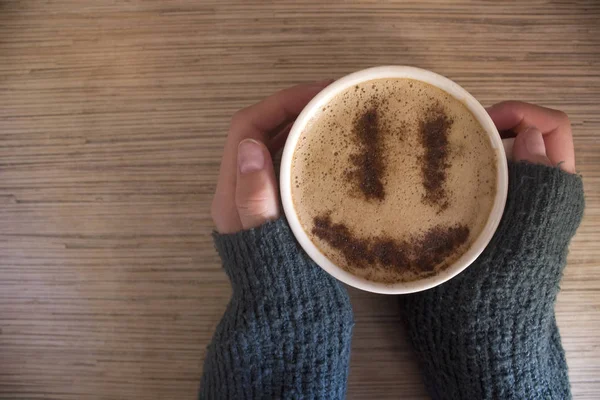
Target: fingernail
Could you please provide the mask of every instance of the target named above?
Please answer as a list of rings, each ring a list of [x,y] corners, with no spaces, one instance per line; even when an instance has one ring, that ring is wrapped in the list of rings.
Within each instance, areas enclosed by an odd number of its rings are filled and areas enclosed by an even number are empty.
[[[263,169],[265,161],[263,151],[262,145],[258,142],[252,139],[245,139],[238,144],[238,166],[240,173],[245,174],[258,171]]]
[[[523,134],[524,138],[525,146],[528,152],[532,155],[546,156],[546,151],[542,133],[537,128],[533,127],[528,127]]]

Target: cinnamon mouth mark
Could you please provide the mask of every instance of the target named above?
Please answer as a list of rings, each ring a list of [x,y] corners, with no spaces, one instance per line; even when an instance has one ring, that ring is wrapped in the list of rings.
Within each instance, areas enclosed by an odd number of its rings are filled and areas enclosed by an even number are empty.
[[[450,166],[448,160],[450,152],[448,138],[450,128],[453,122],[446,114],[441,106],[437,105],[428,110],[425,120],[421,121],[419,140],[424,149],[424,154],[421,158],[421,171],[425,193],[422,200],[426,204],[437,207],[440,212],[446,209],[449,204],[445,185],[447,177],[447,170]]]
[[[359,152],[350,156],[350,162],[354,168],[347,170],[345,174],[348,180],[353,181],[367,200],[383,200],[385,197],[385,190],[382,178],[385,172],[384,147],[384,137],[383,126],[376,106],[371,106],[355,118],[352,131],[354,140],[357,144],[359,148]]]
[[[467,241],[470,231],[468,227],[462,224],[458,224],[451,226],[435,226],[423,234],[411,237],[407,240],[398,240],[386,236],[366,237],[358,237],[345,223],[334,223],[329,212],[314,218],[312,232],[316,236],[342,253],[348,264],[356,268],[364,268],[369,266],[378,265],[387,269],[393,269],[403,272],[410,270],[416,272],[432,272],[436,266],[441,263]]]

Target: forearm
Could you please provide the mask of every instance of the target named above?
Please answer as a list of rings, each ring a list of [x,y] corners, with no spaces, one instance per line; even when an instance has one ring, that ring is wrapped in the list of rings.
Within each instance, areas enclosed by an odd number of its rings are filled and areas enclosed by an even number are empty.
[[[510,182],[509,195],[502,223],[488,247],[475,263],[454,279],[434,289],[404,298],[403,305],[411,340],[419,357],[429,391],[436,398],[569,398],[570,392],[564,355],[554,317],[554,304],[562,271],[565,266],[568,244],[579,224],[583,210],[583,192],[580,178],[553,168],[523,164],[512,164],[510,168]]]
[[[254,229],[233,235],[215,235],[215,241],[233,288],[232,298],[210,344],[205,362],[200,397],[209,399],[216,398],[341,398],[345,395],[353,320],[351,307],[345,289],[317,266],[299,249],[285,221],[279,220]]]

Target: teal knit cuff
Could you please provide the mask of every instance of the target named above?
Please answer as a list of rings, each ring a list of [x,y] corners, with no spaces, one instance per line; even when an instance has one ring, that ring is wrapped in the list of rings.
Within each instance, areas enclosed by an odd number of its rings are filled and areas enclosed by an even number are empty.
[[[432,397],[445,399],[520,398],[569,399],[570,393],[566,362],[554,316],[554,305],[566,259],[568,245],[582,218],[584,206],[583,187],[581,178],[556,168],[520,162],[509,164],[509,189],[507,202],[501,223],[489,245],[473,264],[455,278],[430,290],[401,298],[409,336],[423,369],[425,383]]]
[[[495,239],[502,244],[509,240],[512,246],[542,249],[544,251],[551,251],[562,250],[568,243],[574,234],[583,217],[584,203],[583,183],[580,176],[568,173],[556,167],[550,167],[524,162],[509,163],[509,193],[502,221],[496,236],[501,236]]]
[[[264,224],[257,228],[229,235],[214,234],[215,243],[233,287],[233,296],[208,348],[200,394],[200,399],[294,399],[298,398],[325,399],[341,399],[345,397],[353,322],[352,308],[345,288],[308,258],[296,242],[284,218]]]

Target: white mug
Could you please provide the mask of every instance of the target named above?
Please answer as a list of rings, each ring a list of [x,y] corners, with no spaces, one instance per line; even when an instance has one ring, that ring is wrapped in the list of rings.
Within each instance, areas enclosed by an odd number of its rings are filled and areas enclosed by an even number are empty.
[[[492,238],[499,224],[505,207],[508,185],[508,170],[506,154],[510,154],[512,141],[503,142],[493,122],[484,108],[475,98],[459,85],[447,78],[427,70],[406,66],[382,66],[355,72],[336,81],[325,88],[305,107],[292,126],[282,154],[280,174],[280,188],[283,207],[289,226],[299,243],[308,255],[323,269],[337,279],[349,285],[366,291],[385,294],[403,294],[421,291],[434,287],[454,277],[468,267],[481,254]],[[291,178],[291,170],[293,155],[298,141],[307,124],[323,106],[327,105],[334,97],[348,88],[363,82],[383,78],[406,78],[425,82],[441,89],[462,102],[477,119],[488,135],[492,145],[497,154],[497,189],[490,215],[482,231],[465,253],[445,269],[433,276],[409,282],[386,283],[371,281],[354,275],[335,264],[321,252],[311,240],[300,223],[292,201]]]

